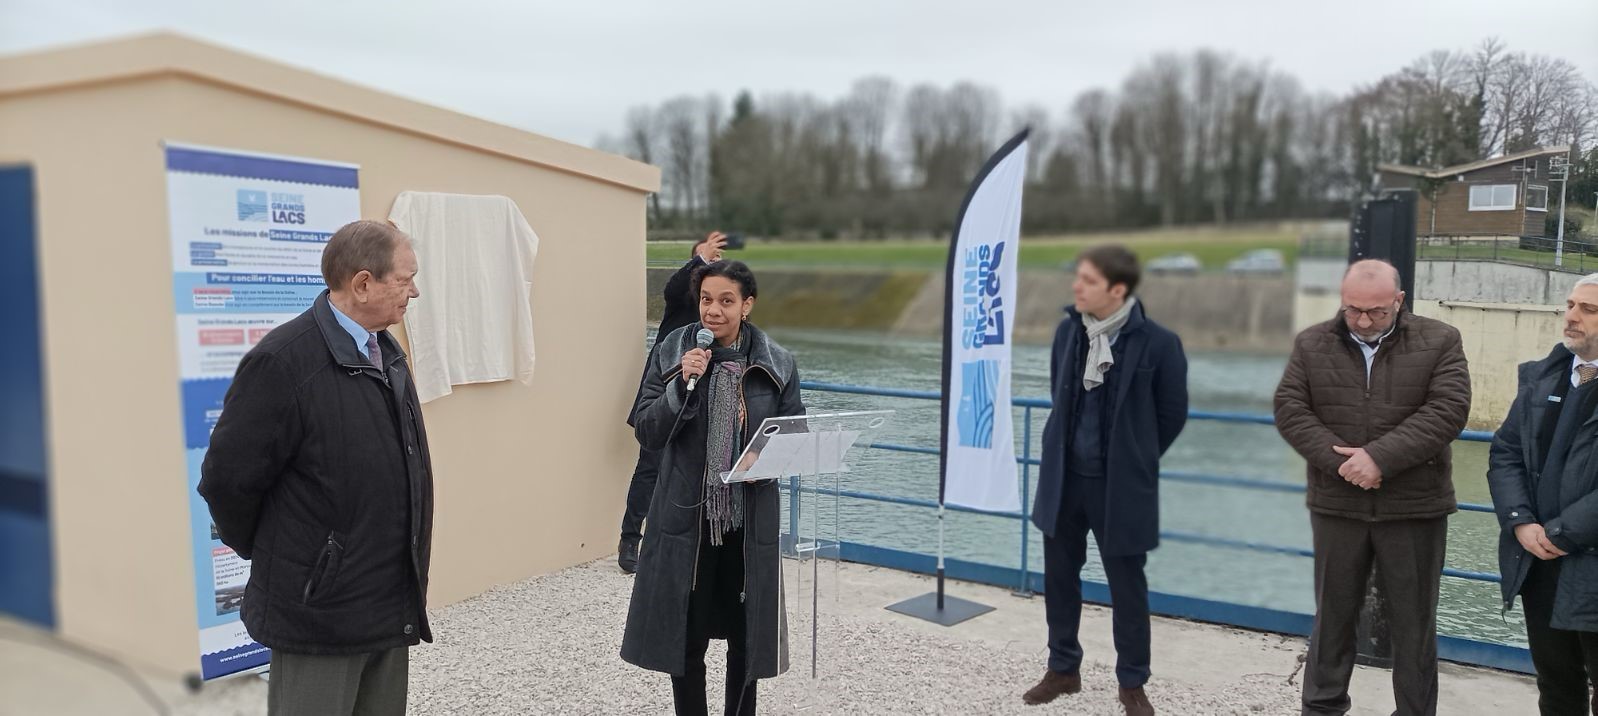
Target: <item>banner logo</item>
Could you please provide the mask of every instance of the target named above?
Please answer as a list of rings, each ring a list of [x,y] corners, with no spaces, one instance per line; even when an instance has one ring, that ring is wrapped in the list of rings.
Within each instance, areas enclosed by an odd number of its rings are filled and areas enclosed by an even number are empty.
[[[268,211],[267,192],[247,189],[240,189],[236,191],[237,201],[237,207],[238,221],[264,222],[268,220]]]
[[[1001,241],[994,244],[983,244],[966,250],[962,284],[963,319],[962,344],[969,349],[977,349],[990,345],[1002,345],[1006,343],[1001,269],[1007,242]]]

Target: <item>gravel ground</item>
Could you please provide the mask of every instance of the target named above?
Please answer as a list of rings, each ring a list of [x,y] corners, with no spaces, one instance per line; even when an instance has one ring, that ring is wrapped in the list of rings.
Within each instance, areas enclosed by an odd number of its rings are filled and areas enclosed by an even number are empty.
[[[618,655],[631,578],[620,574],[609,558],[494,590],[434,612],[433,627],[440,641],[412,650],[410,709],[411,714],[662,714],[671,712],[669,677],[622,663]],[[1112,664],[1090,660],[1084,667],[1084,692],[1043,707],[1025,707],[1019,696],[1042,673],[1041,648],[963,638],[932,631],[885,611],[871,609],[829,616],[822,631],[823,674],[820,680],[809,679],[808,615],[796,615],[791,624],[793,669],[782,677],[760,682],[760,712],[778,714],[1119,714]],[[1167,714],[1289,714],[1297,712],[1297,685],[1278,674],[1258,674],[1223,683],[1189,684],[1168,677],[1151,683],[1150,696],[1158,711]],[[178,706],[177,714],[264,714],[265,683],[253,677],[208,685],[202,694]],[[723,642],[713,642],[708,658],[712,713],[718,710],[724,655]]]

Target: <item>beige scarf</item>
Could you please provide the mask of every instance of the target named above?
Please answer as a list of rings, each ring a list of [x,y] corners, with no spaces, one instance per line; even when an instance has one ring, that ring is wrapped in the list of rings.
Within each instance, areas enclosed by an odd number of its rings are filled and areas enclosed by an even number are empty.
[[[1126,323],[1137,301],[1135,297],[1129,297],[1117,311],[1107,318],[1101,320],[1087,313],[1081,313],[1089,342],[1088,352],[1084,367],[1083,386],[1086,391],[1090,391],[1103,384],[1105,372],[1115,363],[1111,347],[1111,337],[1117,334]]]

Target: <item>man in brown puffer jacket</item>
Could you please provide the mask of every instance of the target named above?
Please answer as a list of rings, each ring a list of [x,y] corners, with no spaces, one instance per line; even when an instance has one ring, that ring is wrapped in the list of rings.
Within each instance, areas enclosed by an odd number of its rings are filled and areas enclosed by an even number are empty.
[[[1437,701],[1436,608],[1446,543],[1447,516],[1457,510],[1451,476],[1451,444],[1466,424],[1470,401],[1470,378],[1459,332],[1445,323],[1403,312],[1398,272],[1387,262],[1366,259],[1350,266],[1342,284],[1340,316],[1300,332],[1275,397],[1275,421],[1280,434],[1307,461],[1307,502],[1312,525],[1317,612],[1311,637],[1303,693],[1303,714],[1345,714],[1351,705],[1347,690],[1355,659],[1355,631],[1373,561],[1388,601],[1393,657],[1393,680],[1397,714],[1435,714]]]

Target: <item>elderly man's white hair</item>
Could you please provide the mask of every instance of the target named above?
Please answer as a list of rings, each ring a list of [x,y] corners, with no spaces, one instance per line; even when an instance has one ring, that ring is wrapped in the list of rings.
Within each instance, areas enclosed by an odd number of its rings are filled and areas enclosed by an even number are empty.
[[[1395,290],[1402,291],[1402,282],[1397,268],[1387,261],[1379,259],[1364,259],[1350,264],[1344,275],[1344,281],[1354,277],[1365,279],[1391,278],[1394,284]]]
[[[1588,285],[1598,285],[1598,273],[1592,273],[1581,277],[1573,286],[1573,288]]]

